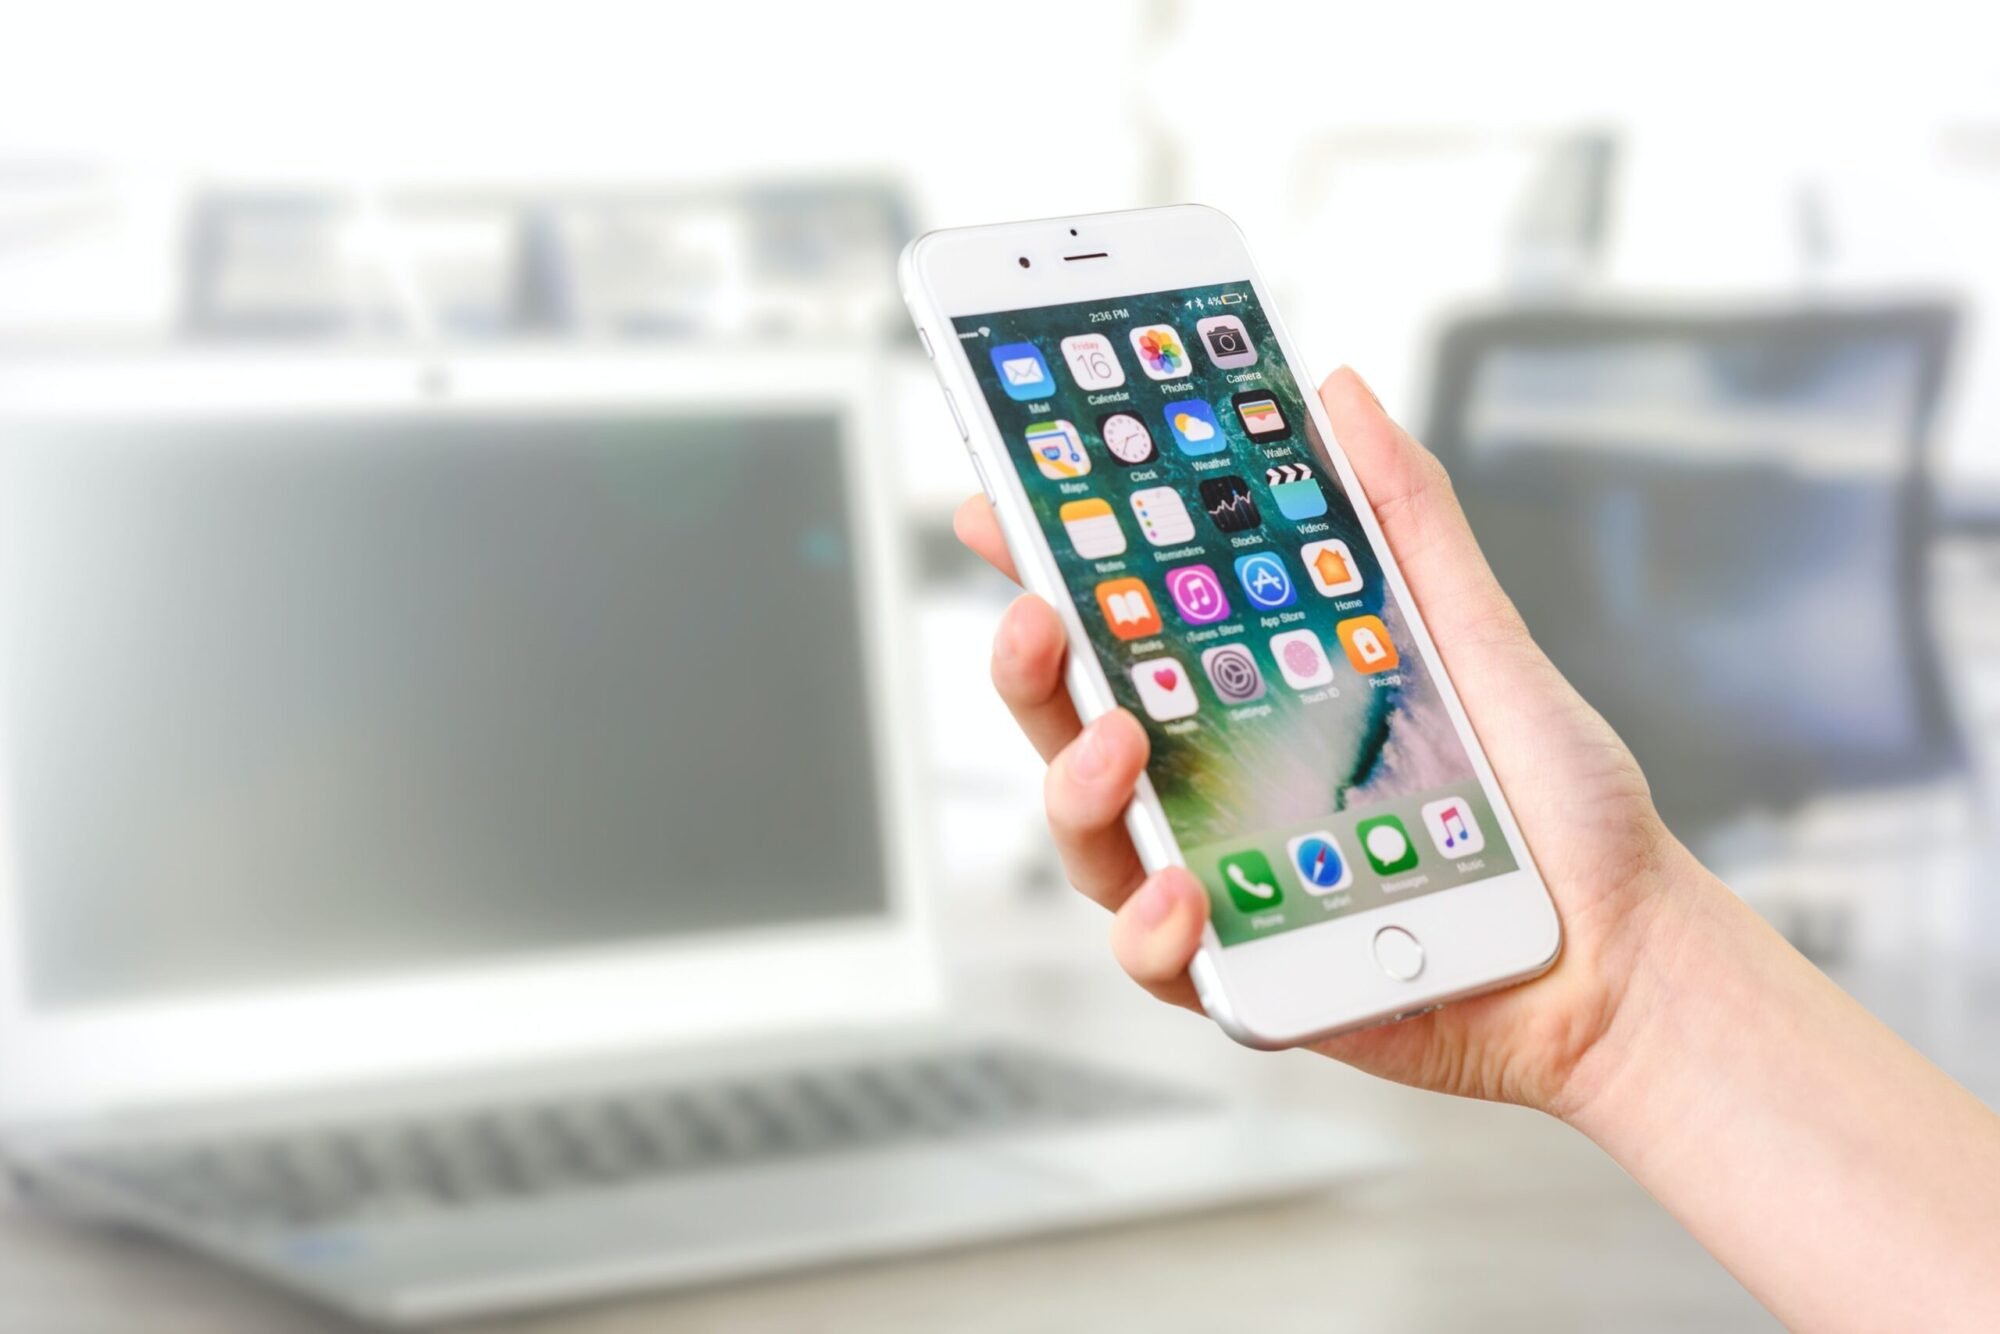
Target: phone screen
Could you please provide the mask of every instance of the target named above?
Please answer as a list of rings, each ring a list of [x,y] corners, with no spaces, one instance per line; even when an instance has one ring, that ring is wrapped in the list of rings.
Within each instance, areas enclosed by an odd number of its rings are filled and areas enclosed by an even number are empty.
[[[1471,762],[1340,481],[1326,466],[1303,396],[1249,281],[957,318],[954,325],[1115,695],[1150,731],[1150,777],[1188,865],[1207,885],[1221,944],[1237,944],[1518,869]]]

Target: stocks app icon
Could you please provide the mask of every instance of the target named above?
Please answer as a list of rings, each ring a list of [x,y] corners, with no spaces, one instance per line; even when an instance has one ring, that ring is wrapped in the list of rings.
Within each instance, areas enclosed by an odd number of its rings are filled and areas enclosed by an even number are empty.
[[[1246,481],[1240,476],[1232,475],[1200,481],[1199,492],[1204,508],[1219,530],[1225,532],[1245,531],[1259,526],[1261,517]]]
[[[1209,648],[1202,654],[1202,666],[1218,697],[1227,704],[1241,704],[1253,701],[1265,695],[1265,683],[1252,655],[1244,646],[1226,645]]]

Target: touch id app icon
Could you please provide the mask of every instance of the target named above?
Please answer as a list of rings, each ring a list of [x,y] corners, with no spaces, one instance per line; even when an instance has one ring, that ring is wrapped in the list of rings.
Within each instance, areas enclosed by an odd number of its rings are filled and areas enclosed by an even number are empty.
[[[1162,633],[1162,620],[1146,584],[1136,577],[1126,577],[1098,583],[1095,590],[1096,599],[1112,633],[1121,640],[1141,638]]]
[[[1307,628],[1274,635],[1269,642],[1270,649],[1284,679],[1289,686],[1301,691],[1326,686],[1334,680],[1334,669],[1331,661],[1314,632]]]
[[[1157,721],[1169,721],[1190,716],[1197,712],[1199,704],[1192,682],[1182,664],[1169,656],[1136,664],[1131,669],[1131,679],[1148,716]]]
[[[1352,867],[1343,855],[1333,835],[1323,830],[1292,838],[1287,845],[1287,853],[1303,887],[1310,895],[1323,896],[1348,887],[1353,881]]]
[[[990,355],[1003,388],[1010,398],[1017,401],[1028,401],[1049,397],[1055,390],[1054,381],[1040,352],[1033,343],[1021,342],[992,348]]]

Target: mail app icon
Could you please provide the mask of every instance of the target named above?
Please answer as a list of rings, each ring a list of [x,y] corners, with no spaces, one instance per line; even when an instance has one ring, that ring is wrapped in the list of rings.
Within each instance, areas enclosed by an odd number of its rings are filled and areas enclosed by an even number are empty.
[[[999,346],[991,349],[991,357],[1004,389],[1012,400],[1025,401],[1047,398],[1054,392],[1055,386],[1046,362],[1034,344],[1022,342]]]

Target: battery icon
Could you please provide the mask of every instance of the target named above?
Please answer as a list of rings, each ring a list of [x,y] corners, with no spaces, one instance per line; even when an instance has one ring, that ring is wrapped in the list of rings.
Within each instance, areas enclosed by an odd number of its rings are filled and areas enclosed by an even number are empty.
[[[1219,295],[1218,299],[1219,303],[1224,305],[1241,303],[1246,299],[1241,293],[1225,293]]]

